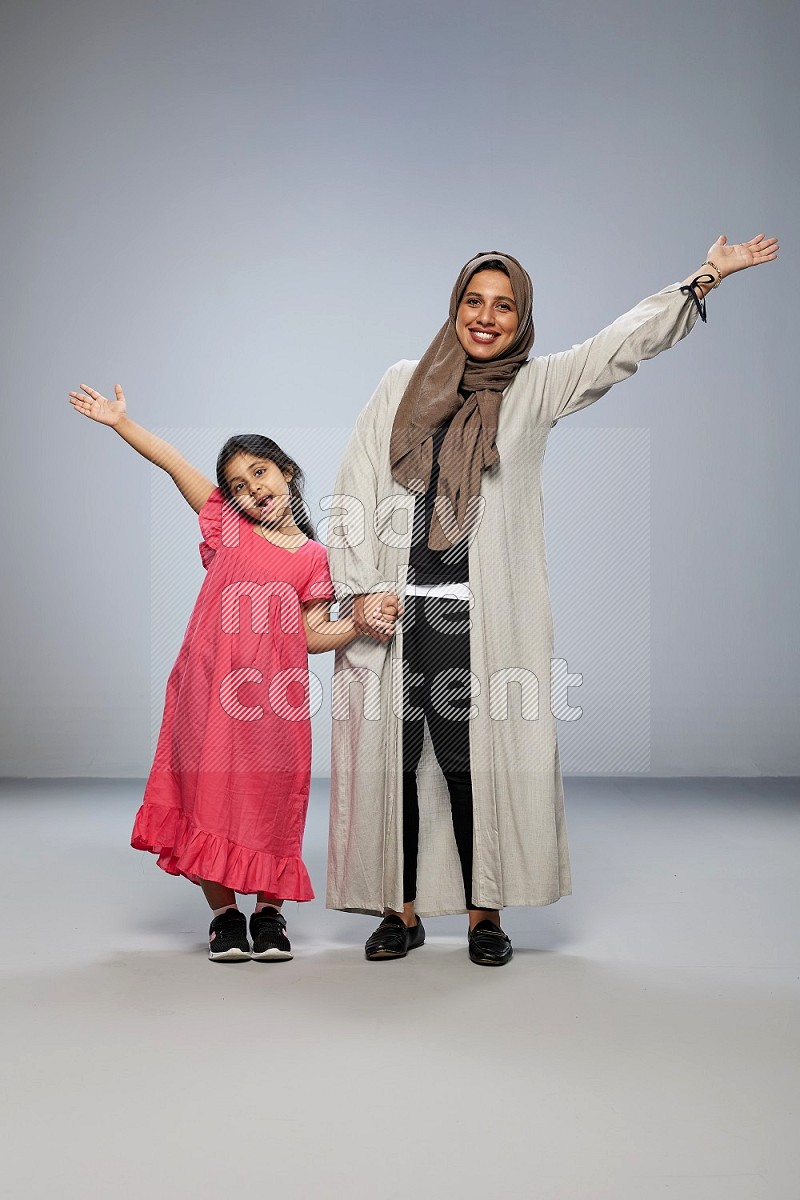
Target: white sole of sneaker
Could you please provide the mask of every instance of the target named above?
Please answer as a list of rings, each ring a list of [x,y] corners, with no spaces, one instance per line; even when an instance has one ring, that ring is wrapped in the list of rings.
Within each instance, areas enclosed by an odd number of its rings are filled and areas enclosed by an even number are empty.
[[[233,948],[227,951],[218,952],[209,951],[209,960],[217,962],[239,962],[250,961],[251,956],[249,952],[245,952],[235,948]]]
[[[283,951],[277,948],[272,948],[268,950],[260,953],[252,953],[251,957],[253,961],[264,962],[273,962],[288,961],[293,958],[292,953]]]

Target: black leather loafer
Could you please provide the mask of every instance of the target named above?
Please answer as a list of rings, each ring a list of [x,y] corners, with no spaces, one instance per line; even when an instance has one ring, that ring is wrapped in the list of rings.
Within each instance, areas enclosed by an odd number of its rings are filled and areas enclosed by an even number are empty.
[[[512,958],[513,950],[510,940],[500,927],[488,919],[478,923],[468,934],[469,955],[472,962],[480,965],[499,966],[504,965]]]
[[[365,955],[368,960],[373,961],[405,957],[409,950],[422,945],[425,940],[425,932],[421,920],[417,919],[417,924],[410,929],[399,916],[391,914],[386,916],[365,943]]]

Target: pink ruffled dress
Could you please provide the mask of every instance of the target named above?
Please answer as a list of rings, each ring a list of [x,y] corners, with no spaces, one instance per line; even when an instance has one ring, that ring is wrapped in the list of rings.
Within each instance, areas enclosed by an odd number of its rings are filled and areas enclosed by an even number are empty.
[[[242,893],[266,892],[273,898],[306,901],[315,896],[301,854],[310,785],[311,743],[311,696],[307,648],[300,603],[335,597],[324,546],[310,539],[293,552],[267,541],[215,490],[199,514],[202,560],[207,572],[166,690],[165,710],[155,756],[132,835],[132,847],[157,854],[159,867],[171,874],[216,882]]]

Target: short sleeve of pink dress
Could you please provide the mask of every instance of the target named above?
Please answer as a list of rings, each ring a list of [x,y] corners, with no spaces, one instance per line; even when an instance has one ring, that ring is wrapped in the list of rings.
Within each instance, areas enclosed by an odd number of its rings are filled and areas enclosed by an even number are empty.
[[[204,539],[199,548],[203,566],[208,570],[216,552],[221,544],[223,524],[223,514],[231,511],[226,505],[219,489],[215,488],[198,514],[200,529]]]
[[[275,899],[311,900],[314,892],[301,854],[310,783],[312,686],[301,606],[305,601],[335,597],[324,546],[310,539],[292,551],[268,540],[215,489],[198,515],[203,540],[199,548],[206,574],[167,686],[164,714],[154,761],[132,834],[133,847],[158,854],[158,865],[168,873],[220,883],[242,893],[263,892]]]
[[[308,576],[299,595],[299,600],[304,603],[309,601],[334,599],[335,593],[330,573],[327,554],[323,545],[312,541],[309,545],[309,553],[308,557],[309,567]]]

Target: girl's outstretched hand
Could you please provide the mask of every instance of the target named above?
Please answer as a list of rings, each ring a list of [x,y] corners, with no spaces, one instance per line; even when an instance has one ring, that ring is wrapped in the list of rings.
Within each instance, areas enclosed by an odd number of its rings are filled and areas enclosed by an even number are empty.
[[[126,402],[123,390],[120,385],[115,385],[115,400],[111,401],[86,385],[80,385],[81,392],[69,392],[69,398],[70,402],[75,410],[85,416],[100,423],[115,427],[126,414]]]
[[[721,235],[708,251],[707,259],[715,265],[723,278],[735,272],[777,259],[779,246],[776,238],[767,238],[765,234],[761,234],[746,242],[729,246],[726,235]]]

